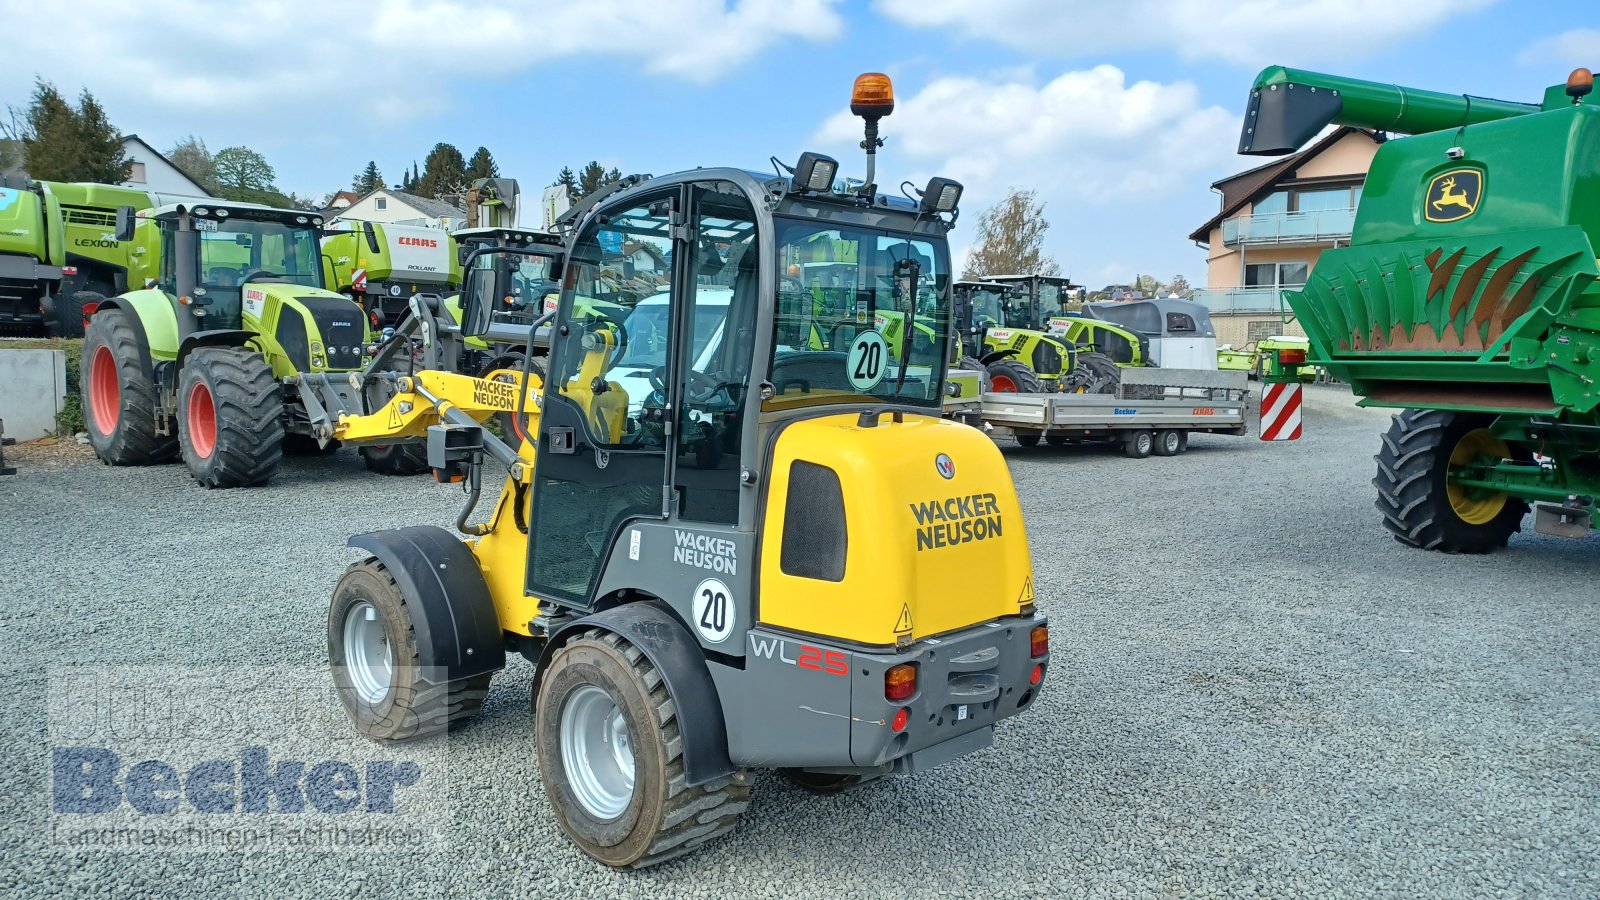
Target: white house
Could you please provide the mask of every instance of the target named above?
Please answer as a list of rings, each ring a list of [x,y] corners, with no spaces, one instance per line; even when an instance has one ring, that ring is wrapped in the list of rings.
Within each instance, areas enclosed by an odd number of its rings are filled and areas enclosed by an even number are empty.
[[[377,223],[422,226],[452,231],[465,225],[466,211],[448,202],[426,198],[392,189],[380,188],[342,207],[334,207],[324,211],[330,224],[346,220],[368,221]]]
[[[178,168],[160,152],[134,134],[122,136],[124,152],[132,167],[128,180],[122,183],[124,187],[177,196],[204,197],[212,195]]]

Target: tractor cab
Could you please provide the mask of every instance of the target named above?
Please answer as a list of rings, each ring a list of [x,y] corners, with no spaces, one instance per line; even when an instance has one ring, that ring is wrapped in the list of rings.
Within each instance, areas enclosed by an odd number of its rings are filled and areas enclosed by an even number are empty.
[[[1071,314],[1070,308],[1083,289],[1066,277],[1034,274],[1030,275],[1009,275],[989,276],[984,279],[991,283],[1007,285],[1015,290],[1026,312],[1026,324],[1020,322],[1012,326],[1039,330],[1052,331],[1052,321]]]

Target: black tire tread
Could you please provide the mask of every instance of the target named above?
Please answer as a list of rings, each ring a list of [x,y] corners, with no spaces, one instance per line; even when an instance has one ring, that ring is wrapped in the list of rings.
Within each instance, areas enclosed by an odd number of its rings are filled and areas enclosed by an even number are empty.
[[[987,369],[991,382],[994,376],[999,375],[1010,378],[1017,387],[1017,392],[1027,394],[1045,393],[1046,388],[1036,372],[1025,364],[1014,359],[1000,359],[988,364]]]
[[[1497,519],[1477,527],[1457,520],[1444,489],[1440,467],[1445,465],[1461,433],[1479,425],[1477,420],[1451,411],[1428,409],[1407,409],[1393,416],[1389,430],[1382,436],[1379,451],[1374,458],[1378,470],[1372,482],[1378,493],[1375,503],[1386,529],[1400,543],[1421,549],[1450,553],[1481,554],[1506,546],[1512,534],[1518,533],[1529,506],[1525,502],[1508,497],[1507,508]]]
[[[109,309],[96,313],[85,332],[85,341],[80,368],[80,392],[92,444],[98,457],[108,465],[121,466],[147,465],[170,461],[178,454],[178,438],[175,428],[169,426],[166,434],[158,434],[156,429],[157,387],[143,369],[139,336],[128,319],[129,314],[119,309]],[[90,398],[92,364],[97,348],[103,344],[111,349],[119,374],[120,407],[116,431],[109,440],[97,441]]]
[[[181,410],[178,419],[183,457],[197,480],[210,489],[262,485],[276,474],[283,455],[283,392],[263,356],[249,349],[228,347],[204,347],[191,352],[180,380],[180,405],[187,402],[191,378],[203,378],[211,392],[216,414],[216,444],[209,459],[203,460],[193,453],[187,438],[186,412]]]

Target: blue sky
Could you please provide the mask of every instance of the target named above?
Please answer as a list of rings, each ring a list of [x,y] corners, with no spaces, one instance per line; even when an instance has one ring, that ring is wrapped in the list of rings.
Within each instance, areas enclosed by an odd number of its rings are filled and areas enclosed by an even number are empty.
[[[963,221],[951,240],[960,253],[981,210],[1013,185],[1036,188],[1052,224],[1046,248],[1076,280],[1095,286],[1141,273],[1203,281],[1205,255],[1186,236],[1218,209],[1211,181],[1258,162],[1234,156],[1240,114],[1252,77],[1263,65],[1280,64],[1442,90],[1530,100],[1579,64],[1600,68],[1600,30],[1585,28],[1578,2],[1485,0],[1234,0],[1119,0],[589,0],[582,2],[491,0],[248,0],[221,8],[205,0],[143,0],[135,17],[122,0],[0,0],[10,39],[0,103],[22,105],[36,74],[73,93],[86,86],[104,102],[116,124],[163,149],[192,132],[214,149],[241,143],[265,153],[285,190],[317,196],[346,186],[369,158],[392,180],[441,139],[469,152],[485,144],[531,199],[562,167],[596,159],[627,172],[664,173],[705,164],[766,168],[769,155],[791,160],[803,149],[828,150],[859,176],[859,123],[843,113],[854,74],[875,69],[893,75],[900,106],[882,125],[889,142],[879,158],[881,183],[947,174],[968,184]],[[45,52],[71,34],[72,53]]]

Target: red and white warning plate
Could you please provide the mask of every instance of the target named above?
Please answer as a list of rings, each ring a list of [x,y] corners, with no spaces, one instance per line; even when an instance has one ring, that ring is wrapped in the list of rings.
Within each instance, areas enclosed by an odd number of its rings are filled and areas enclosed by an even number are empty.
[[[1259,434],[1262,441],[1298,440],[1302,435],[1302,386],[1298,383],[1269,383],[1264,385],[1261,406]]]

